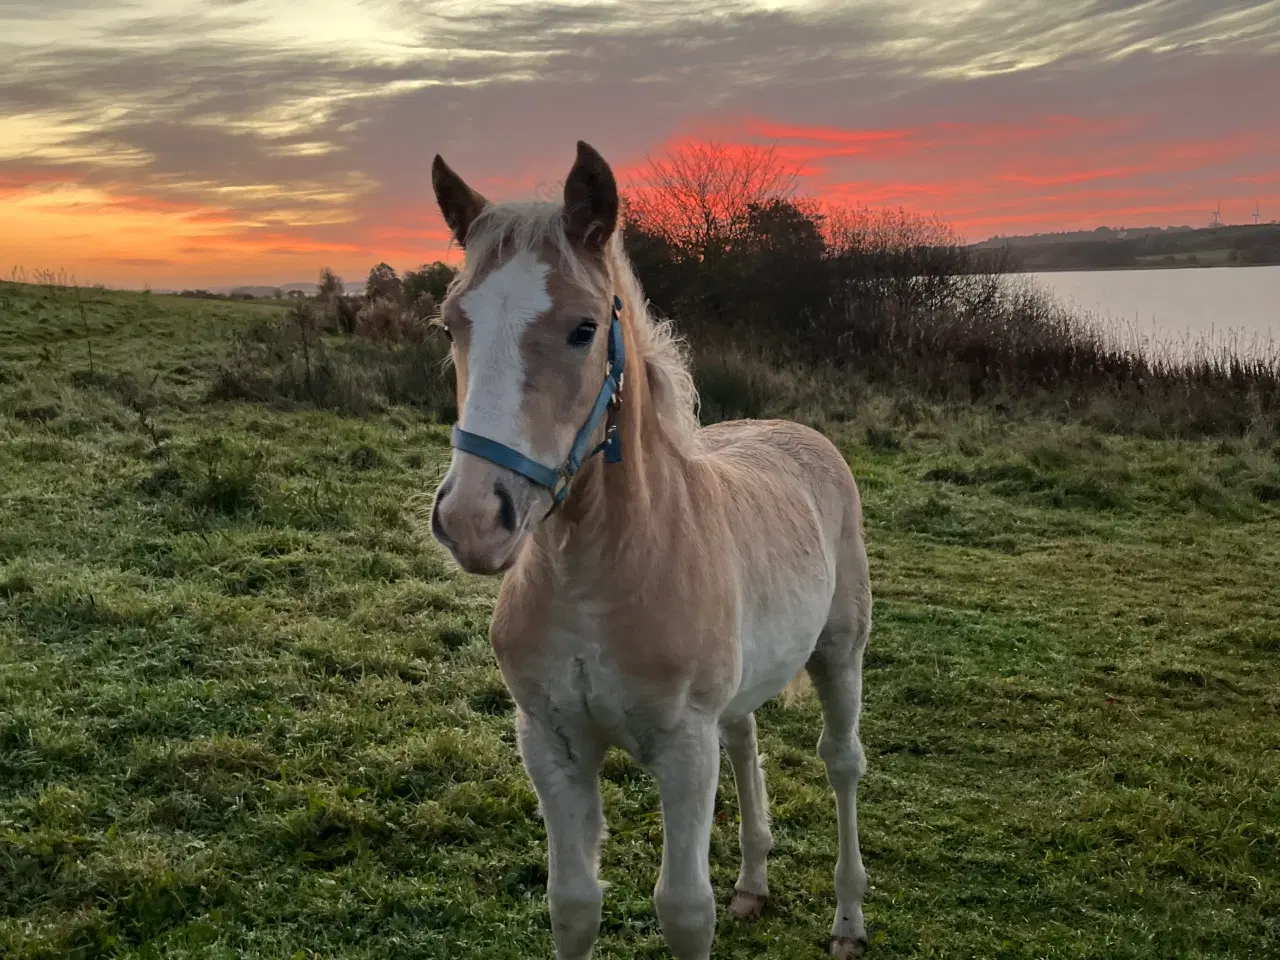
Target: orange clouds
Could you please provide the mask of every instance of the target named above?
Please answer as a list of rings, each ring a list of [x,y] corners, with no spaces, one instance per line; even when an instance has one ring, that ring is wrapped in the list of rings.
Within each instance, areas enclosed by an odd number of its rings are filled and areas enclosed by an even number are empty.
[[[1046,113],[1020,122],[929,122],[862,127],[789,123],[752,114],[684,130],[665,144],[672,151],[710,138],[742,156],[763,146],[800,175],[799,191],[835,205],[903,207],[921,215],[938,215],[971,241],[998,233],[1138,225],[1202,224],[1219,198],[1228,221],[1248,222],[1257,202],[1268,220],[1280,209],[1280,135],[1266,130],[1241,131],[1214,137],[1177,137],[1150,129],[1141,117],[1083,117]],[[372,264],[385,260],[400,268],[460,256],[436,208],[425,176],[417,196],[389,197],[384,192],[295,186],[232,188],[207,183],[179,185],[128,180],[127,171],[113,171],[114,184],[95,186],[68,166],[0,165],[0,263],[68,269],[84,282],[168,286],[295,282],[312,278],[327,264],[356,282]],[[512,157],[510,175],[474,176],[473,185],[494,199],[528,196],[562,180],[572,160],[571,143],[557,161],[531,170]],[[623,188],[644,189],[644,150],[610,155]]]
[[[831,4],[643,4],[631,9],[543,0],[503,5],[501,17],[462,5],[329,3],[322,18],[280,0],[254,3],[80,3],[0,4],[0,262],[68,269],[112,283],[176,286],[295,282],[329,265],[352,280],[382,259],[402,268],[438,257],[457,259],[431,197],[429,163],[436,151],[493,200],[535,195],[564,180],[579,136],[601,149],[628,185],[663,143],[710,139],[737,147],[776,144],[776,156],[801,174],[800,190],[833,202],[898,206],[944,218],[973,240],[998,232],[1133,223],[1204,223],[1220,198],[1225,218],[1248,219],[1256,199],[1267,218],[1280,212],[1280,131],[1270,122],[1280,78],[1280,3],[1191,1],[940,4],[933,0],[857,4],[856,16]]]
[[[275,277],[283,270],[291,277],[309,278],[318,271],[317,261],[337,256],[359,257],[367,248],[359,243],[315,237],[303,232],[255,228],[250,217],[231,208],[218,208],[159,196],[89,187],[52,174],[42,177],[9,178],[0,184],[7,200],[0,212],[0,260],[21,266],[61,268],[86,283],[182,285]]]
[[[55,169],[25,168],[6,169],[0,168],[0,201],[6,201],[17,198],[34,188],[75,182],[75,178],[69,174]]]

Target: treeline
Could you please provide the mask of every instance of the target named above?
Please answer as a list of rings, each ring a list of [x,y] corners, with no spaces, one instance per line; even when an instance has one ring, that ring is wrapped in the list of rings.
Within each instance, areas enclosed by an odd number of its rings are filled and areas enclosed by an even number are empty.
[[[816,401],[830,416],[854,383],[945,403],[1033,404],[1065,414],[1108,408],[1107,426],[1178,434],[1243,432],[1280,422],[1280,367],[1275,356],[1238,356],[1225,349],[1157,358],[1090,325],[1020,276],[1008,250],[970,248],[944,222],[900,211],[831,206],[796,194],[794,177],[769,151],[697,145],[652,161],[642,183],[624,196],[627,249],[655,312],[672,318],[691,345],[706,419],[794,410],[800,384],[824,384]],[[371,270],[361,291],[349,295],[330,269],[322,273],[318,297],[290,312],[288,341],[302,346],[304,363],[266,340],[247,349],[242,386],[235,375],[223,382],[226,396],[280,395],[348,409],[354,404],[415,403],[449,415],[451,374],[441,362],[448,348],[431,323],[454,271],[440,262],[401,275],[383,262]],[[343,371],[309,330],[346,333],[358,368]],[[255,356],[277,366],[257,380]],[[380,345],[380,355],[358,345]]]
[[[766,357],[778,364],[819,368],[911,390],[933,399],[971,401],[991,396],[1050,391],[1074,394],[1151,375],[1151,366],[1115,347],[1039,290],[1012,277],[1006,251],[969,248],[946,222],[905,212],[829,205],[794,195],[794,177],[766,150],[732,150],[702,144],[650,162],[644,186],[627,196],[628,248],[653,305],[673,318],[698,349],[725,347]]]
[[[218,292],[200,288],[179,290],[175,295],[185,298],[242,301],[249,301],[258,299],[273,300],[280,300],[284,299],[295,300],[305,299],[307,295],[304,291],[293,289],[286,291],[278,288],[268,293],[257,293],[247,290],[234,290],[227,292]]]
[[[1242,431],[1280,419],[1280,365],[1275,354],[1241,356],[1221,347],[1155,356],[1074,314],[1029,280],[1013,275],[1017,267],[1008,250],[967,247],[946,223],[900,211],[832,206],[794,194],[795,175],[777,163],[772,151],[699,145],[649,162],[642,186],[628,196],[629,249],[649,296],[693,340],[696,356],[728,346],[783,368],[822,371],[946,402],[1008,402],[1032,399],[1058,410],[1096,409],[1100,397],[1123,419],[1166,420],[1162,428],[1188,432]],[[1258,236],[1280,238],[1279,232],[1239,234],[1243,250]]]
[[[324,325],[348,335],[358,334],[373,340],[421,339],[427,335],[430,319],[434,317],[455,272],[448,264],[436,261],[401,275],[387,263],[381,262],[371,269],[361,292],[347,293],[343,280],[327,267],[321,271],[316,298],[320,307],[320,318]]]

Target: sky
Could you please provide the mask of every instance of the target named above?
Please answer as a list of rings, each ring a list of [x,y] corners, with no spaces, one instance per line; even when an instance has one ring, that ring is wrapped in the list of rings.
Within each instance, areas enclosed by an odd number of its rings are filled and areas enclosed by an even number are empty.
[[[1097,227],[1207,225],[1216,204],[1229,224],[1280,218],[1280,0],[741,0],[528,0],[17,0],[0,0],[0,277],[15,268],[64,270],[81,282],[153,288],[309,281],[326,265],[357,283],[378,260],[402,269],[435,259],[458,260],[430,190],[430,163],[436,152],[491,200],[528,196],[564,180],[580,138],[602,151],[625,187],[642,176],[646,160],[691,139],[769,146],[800,172],[800,190],[834,203],[899,207],[948,220],[965,238]]]

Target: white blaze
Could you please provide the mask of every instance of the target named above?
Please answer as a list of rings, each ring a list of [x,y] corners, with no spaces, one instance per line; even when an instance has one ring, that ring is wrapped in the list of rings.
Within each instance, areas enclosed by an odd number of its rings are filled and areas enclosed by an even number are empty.
[[[521,253],[489,274],[484,281],[461,297],[460,304],[471,322],[467,391],[460,417],[461,428],[511,447],[527,456],[533,456],[528,438],[521,432],[521,412],[526,375],[521,347],[524,332],[533,321],[552,307],[546,281],[551,268],[531,253]]]

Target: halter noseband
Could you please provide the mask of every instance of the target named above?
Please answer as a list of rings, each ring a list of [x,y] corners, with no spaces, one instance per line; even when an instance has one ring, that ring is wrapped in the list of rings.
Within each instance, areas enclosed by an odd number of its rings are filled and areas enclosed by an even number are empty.
[[[552,509],[559,505],[567,495],[569,483],[587,459],[603,451],[607,463],[621,462],[621,439],[614,416],[620,405],[624,378],[625,352],[619,315],[622,305],[616,294],[613,299],[609,332],[608,365],[604,381],[588,418],[578,432],[565,460],[558,468],[551,468],[502,443],[461,429],[455,425],[451,437],[452,447],[506,468],[551,491],[554,499]],[[588,453],[587,448],[592,435],[607,413],[608,419],[604,440]]]

